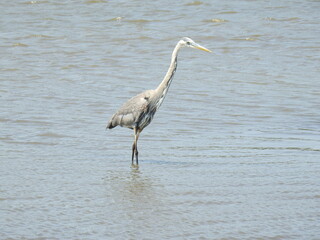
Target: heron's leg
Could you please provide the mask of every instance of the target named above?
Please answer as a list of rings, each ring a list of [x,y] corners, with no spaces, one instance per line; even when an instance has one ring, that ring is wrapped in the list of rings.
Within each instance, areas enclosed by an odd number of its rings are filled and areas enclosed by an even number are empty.
[[[134,149],[132,155],[133,153],[132,158],[133,160],[133,155],[135,155],[136,161],[137,166],[138,164],[138,153],[137,144],[140,133],[141,132],[140,129],[136,128],[134,128],[135,134],[135,139],[133,147]]]
[[[135,149],[136,148],[135,144],[135,140],[132,146],[132,166],[134,163]]]

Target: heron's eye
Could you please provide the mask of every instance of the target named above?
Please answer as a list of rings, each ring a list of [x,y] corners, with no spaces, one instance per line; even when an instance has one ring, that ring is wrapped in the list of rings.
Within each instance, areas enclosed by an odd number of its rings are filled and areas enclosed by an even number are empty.
[[[190,45],[192,43],[188,42],[187,41],[187,45]]]

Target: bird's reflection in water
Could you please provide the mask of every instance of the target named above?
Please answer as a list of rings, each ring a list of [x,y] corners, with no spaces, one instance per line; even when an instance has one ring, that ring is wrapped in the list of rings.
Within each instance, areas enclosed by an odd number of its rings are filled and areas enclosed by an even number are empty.
[[[146,194],[146,192],[150,192],[152,188],[151,185],[150,179],[143,176],[142,172],[140,170],[138,165],[132,165],[131,168],[131,172],[130,172],[128,184],[126,186],[126,190],[132,194],[131,197],[132,198],[136,197],[136,196],[140,198],[142,194],[142,196]]]
[[[166,217],[168,210],[167,194],[163,185],[159,182],[161,179],[154,176],[148,175],[150,169],[144,169],[137,166],[133,166],[129,169],[126,167],[117,169],[111,168],[105,180],[105,185],[107,189],[107,202],[113,202],[108,207],[108,214],[106,214],[106,220],[111,222],[115,226],[122,226],[124,230],[125,239],[141,239],[141,233],[152,232],[157,228],[161,229],[161,226],[165,226],[167,223],[167,217]]]
[[[106,179],[106,185],[108,188],[108,197],[111,197],[115,205],[123,210],[129,211],[137,208],[141,210],[153,209],[158,206],[161,201],[159,192],[161,192],[161,184],[154,183],[155,179],[151,179],[143,174],[138,165],[133,165],[129,173],[127,168],[122,171],[110,171]]]

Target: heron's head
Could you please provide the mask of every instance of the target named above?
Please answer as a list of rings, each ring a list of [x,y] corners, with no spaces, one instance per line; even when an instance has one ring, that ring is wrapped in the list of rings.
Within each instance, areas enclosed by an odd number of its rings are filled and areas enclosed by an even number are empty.
[[[202,50],[207,52],[211,52],[210,50],[196,43],[191,39],[187,37],[185,37],[181,39],[180,42],[181,46],[191,47],[194,48]]]

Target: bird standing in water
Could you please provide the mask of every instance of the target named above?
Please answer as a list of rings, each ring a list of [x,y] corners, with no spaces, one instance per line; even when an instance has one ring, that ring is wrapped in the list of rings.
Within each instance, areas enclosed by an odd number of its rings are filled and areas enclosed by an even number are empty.
[[[128,100],[111,118],[107,125],[106,129],[111,129],[119,125],[122,127],[126,127],[134,130],[134,141],[132,147],[132,164],[134,164],[134,158],[136,159],[136,163],[138,166],[138,153],[137,144],[139,136],[143,129],[150,124],[156,112],[161,105],[167,93],[173,78],[175,72],[177,67],[177,57],[179,50],[183,47],[189,47],[199,49],[208,52],[212,52],[204,47],[203,47],[196,43],[190,38],[184,37],[178,42],[173,51],[169,68],[164,78],[157,88],[153,90],[147,90]]]

